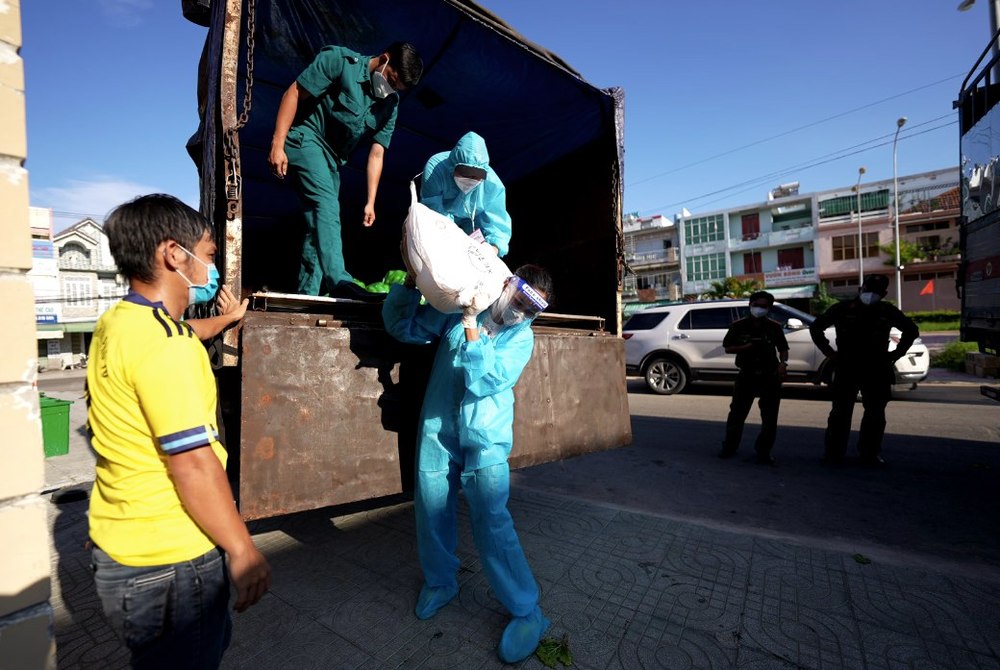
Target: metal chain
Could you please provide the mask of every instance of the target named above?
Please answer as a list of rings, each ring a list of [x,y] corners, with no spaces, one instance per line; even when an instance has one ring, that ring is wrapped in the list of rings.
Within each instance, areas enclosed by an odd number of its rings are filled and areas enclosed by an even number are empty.
[[[237,140],[238,131],[248,122],[252,106],[252,98],[254,67],[255,35],[255,0],[247,0],[247,50],[245,91],[243,109],[234,126],[226,131],[223,138],[223,153],[226,164],[226,191],[227,207],[226,216],[229,221],[235,219],[238,209],[242,188],[241,166]]]
[[[243,110],[237,121],[234,131],[238,130],[244,126],[248,120],[252,105],[252,92],[254,80],[255,25],[255,0],[248,0],[247,7],[247,49],[246,80],[244,102]]]

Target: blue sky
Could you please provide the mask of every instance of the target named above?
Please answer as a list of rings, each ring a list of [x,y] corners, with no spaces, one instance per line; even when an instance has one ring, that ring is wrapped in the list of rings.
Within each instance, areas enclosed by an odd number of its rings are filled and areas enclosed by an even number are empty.
[[[980,0],[969,12],[957,12],[957,0],[841,0],[832,3],[779,0],[692,2],[641,0],[489,0],[482,3],[532,40],[558,53],[595,86],[623,86],[626,100],[625,211],[671,216],[684,207],[695,213],[763,200],[771,187],[797,179],[803,192],[853,185],[860,165],[868,169],[864,182],[892,178],[892,138],[899,115],[909,117],[898,144],[899,175],[958,165],[957,128],[951,106],[963,77],[989,38],[988,1]],[[177,0],[78,0],[53,4],[34,0],[22,4],[31,205],[54,208],[58,230],[88,215],[100,219],[112,206],[141,193],[164,190],[197,205],[197,176],[183,146],[196,127],[195,83],[197,63],[206,30],[184,20]]]

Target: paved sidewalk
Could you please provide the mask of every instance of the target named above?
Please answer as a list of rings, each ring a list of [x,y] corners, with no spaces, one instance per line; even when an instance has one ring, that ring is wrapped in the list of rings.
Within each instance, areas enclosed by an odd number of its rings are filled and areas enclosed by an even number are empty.
[[[849,555],[747,533],[734,533],[558,496],[515,489],[510,508],[542,589],[542,606],[553,623],[551,635],[568,637],[576,668],[591,670],[765,668],[967,669],[1000,668],[1000,584],[876,561],[865,565]],[[411,613],[421,579],[416,563],[411,502],[399,501],[386,507],[334,517],[315,511],[255,524],[251,530],[274,568],[274,588],[255,608],[235,618],[234,638],[223,667],[265,669],[498,668],[495,646],[507,618],[489,590],[463,517],[461,595],[430,621],[419,621]],[[117,668],[126,666],[127,655],[103,623],[84,550],[86,501],[53,506],[55,627],[60,668]],[[534,657],[521,664],[526,668],[545,667]]]
[[[550,636],[567,636],[577,669],[592,670],[767,668],[954,669],[1000,669],[1000,573],[994,570],[969,571],[955,561],[930,565],[902,552],[872,551],[856,560],[853,553],[866,548],[783,537],[750,528],[726,529],[514,486],[510,508],[542,590],[542,606],[553,623]],[[411,614],[420,583],[415,547],[412,503],[396,497],[379,507],[315,511],[252,523],[250,529],[275,570],[273,590],[252,610],[235,616],[234,638],[224,661],[224,668],[272,669],[500,668],[494,649],[507,619],[490,591],[473,545],[463,504],[460,529],[461,594],[431,621],[419,621]],[[92,583],[86,541],[86,500],[50,504],[54,623],[59,668],[119,668],[127,666],[127,654],[106,626]],[[81,429],[85,408],[78,391],[50,392],[51,397],[78,400],[71,410],[71,454],[46,460],[48,488],[89,491],[93,458]],[[945,377],[928,382],[970,384],[981,380]],[[543,668],[533,657],[520,667]]]

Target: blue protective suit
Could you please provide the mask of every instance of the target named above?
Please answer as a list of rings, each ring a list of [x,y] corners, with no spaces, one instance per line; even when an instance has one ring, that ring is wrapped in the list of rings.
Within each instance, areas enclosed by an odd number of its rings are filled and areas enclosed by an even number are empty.
[[[505,187],[489,164],[489,157],[484,139],[473,131],[464,135],[450,152],[444,152],[433,155],[427,162],[424,169],[421,188],[421,202],[432,209],[451,218],[467,233],[472,233],[476,228],[481,229],[486,242],[496,247],[501,258],[507,254],[511,235],[511,219],[507,211]],[[454,181],[454,170],[459,164],[483,169],[486,173],[485,180],[468,194],[463,194]]]
[[[514,387],[532,354],[534,338],[529,321],[506,329],[492,337],[483,334],[478,341],[466,342],[460,314],[443,314],[428,305],[419,305],[420,292],[397,285],[392,287],[383,307],[383,319],[388,332],[403,343],[426,344],[440,340],[424,400],[419,431],[415,501],[418,552],[427,587],[439,589],[450,599],[458,591],[457,576],[460,563],[456,553],[458,542],[456,507],[459,486],[466,494],[476,546],[495,595],[514,617],[541,616],[538,605],[538,588],[525,557],[506,505],[509,493],[509,468],[506,460],[512,448]]]

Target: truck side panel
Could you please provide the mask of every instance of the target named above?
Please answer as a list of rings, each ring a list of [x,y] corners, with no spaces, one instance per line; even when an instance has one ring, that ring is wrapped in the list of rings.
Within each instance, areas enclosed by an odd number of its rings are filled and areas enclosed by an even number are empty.
[[[623,254],[621,229],[623,93],[594,87],[553,54],[519,36],[511,27],[470,0],[299,0],[215,0],[202,71],[202,124],[191,148],[201,169],[202,209],[216,224],[224,254],[224,278],[244,295],[294,292],[304,230],[301,205],[290,183],[271,176],[266,160],[280,96],[325,44],[339,44],[371,56],[398,38],[415,43],[426,65],[421,84],[402,95],[395,131],[387,151],[376,203],[376,226],[360,226],[366,191],[367,144],[360,145],[340,169],[342,230],[347,270],[367,283],[381,279],[386,270],[402,268],[398,244],[409,203],[409,183],[433,153],[450,150],[461,135],[473,129],[486,138],[492,165],[507,187],[507,206],[514,224],[507,264],[512,269],[529,262],[546,266],[555,278],[555,312],[581,315],[611,325],[611,333],[539,328],[535,354],[518,385],[513,466],[523,466],[629,444],[631,436],[619,318]],[[234,373],[222,390],[229,444],[240,456],[229,460],[244,517],[256,518],[381,497],[411,488],[418,413],[429,366],[428,355],[394,343],[382,329],[377,309],[337,305],[331,314],[307,313],[313,306],[248,313],[240,334],[226,340],[224,362]]]
[[[996,57],[972,69],[958,100],[961,140],[962,217],[960,242],[962,258],[959,274],[962,302],[961,336],[964,341],[978,342],[981,350],[996,354],[1000,348],[1000,84],[991,82],[991,71]]]
[[[338,319],[323,315],[250,312],[243,325],[242,387],[238,491],[242,516],[253,519],[376,498],[411,490],[417,418],[433,348],[400,346],[377,326],[377,310]],[[623,340],[594,332],[539,328],[534,353],[515,390],[515,433],[511,467],[522,467],[626,445],[632,440],[625,388]]]

